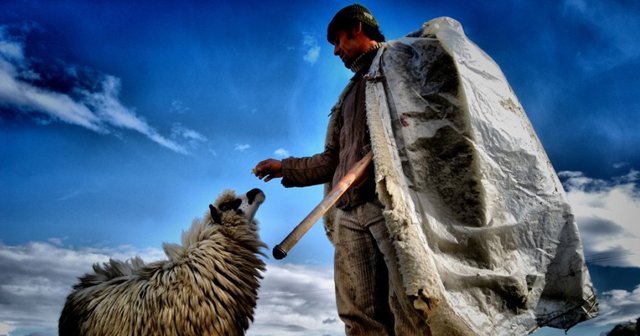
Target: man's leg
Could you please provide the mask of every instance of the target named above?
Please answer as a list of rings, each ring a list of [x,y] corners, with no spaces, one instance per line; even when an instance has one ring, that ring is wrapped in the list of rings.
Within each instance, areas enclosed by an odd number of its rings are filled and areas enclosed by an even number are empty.
[[[375,239],[367,229],[363,216],[363,211],[358,208],[348,211],[337,210],[336,219],[334,270],[336,293],[336,298],[339,316],[345,324],[346,335],[393,335],[393,320],[388,303],[388,279],[383,255],[377,247]],[[382,217],[381,210],[378,216]]]
[[[365,219],[366,226],[373,236],[376,242],[378,248],[384,256],[385,264],[385,269],[388,273],[389,283],[388,301],[394,318],[394,329],[395,335],[430,335],[430,331],[427,325],[419,316],[415,309],[406,303],[404,309],[399,300],[398,296],[404,295],[404,288],[399,270],[397,255],[390,238],[389,232],[384,219],[376,215],[377,211],[376,208],[380,208],[380,214],[382,211],[382,206],[378,202],[365,204],[362,209]]]

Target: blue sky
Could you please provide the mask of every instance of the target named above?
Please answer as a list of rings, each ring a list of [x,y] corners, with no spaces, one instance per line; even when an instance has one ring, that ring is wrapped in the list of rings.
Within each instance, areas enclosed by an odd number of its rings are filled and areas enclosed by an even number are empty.
[[[92,263],[113,257],[125,259],[137,254],[148,260],[161,258],[161,241],[178,242],[181,233],[224,188],[241,191],[260,186],[268,198],[258,214],[262,237],[270,247],[279,242],[321,199],[321,188],[283,189],[277,182],[263,183],[251,175],[251,168],[263,158],[311,155],[322,149],[328,111],[350,77],[326,41],[324,29],[335,12],[351,2],[337,1],[260,2],[182,1],[67,1],[12,0],[0,2],[0,274],[0,335],[55,335],[58,312],[75,277],[88,270]],[[640,96],[636,79],[640,77],[640,2],[627,0],[489,1],[366,1],[390,40],[418,29],[425,20],[446,15],[461,21],[468,36],[498,62],[519,98],[561,178],[578,219],[592,276],[601,298],[601,317],[571,330],[568,335],[597,335],[614,324],[640,316],[639,192],[640,170]],[[334,310],[331,276],[332,251],[319,222],[283,262],[269,260],[255,321],[249,332],[254,335],[339,335],[342,329]],[[559,335],[564,332],[544,328],[536,335]]]

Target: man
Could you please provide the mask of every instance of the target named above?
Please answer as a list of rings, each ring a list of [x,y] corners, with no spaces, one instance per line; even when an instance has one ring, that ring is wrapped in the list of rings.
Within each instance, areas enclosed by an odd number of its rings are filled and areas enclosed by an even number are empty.
[[[521,105],[497,64],[464,34],[461,23],[446,17],[432,19],[404,38],[385,43],[371,12],[358,4],[339,10],[329,25],[327,38],[335,46],[334,52],[355,74],[331,113],[325,151],[312,157],[262,161],[256,168],[257,176],[266,180],[281,176],[286,187],[336,182],[369,149],[375,154],[371,169],[337,203],[336,219],[324,221],[326,230],[335,248],[335,276],[338,311],[349,335],[526,335],[543,326],[565,329],[597,315],[597,303],[585,261],[577,225],[562,186]]]
[[[382,213],[383,207],[376,196],[373,169],[371,165],[367,171],[336,203],[335,231],[332,235],[335,248],[334,265],[337,307],[339,315],[344,323],[347,335],[425,335],[426,326],[418,326],[410,316],[416,312],[402,310],[398,301],[394,288],[402,288],[399,272],[387,270],[397,270],[397,260]],[[371,148],[365,109],[365,75],[385,39],[376,20],[368,9],[356,3],[338,11],[328,26],[327,39],[334,47],[334,54],[355,74],[345,89],[339,102],[333,110],[324,152],[308,157],[280,160],[268,159],[261,162],[255,167],[256,176],[265,181],[281,177],[284,187],[301,187],[325,183],[337,183]]]

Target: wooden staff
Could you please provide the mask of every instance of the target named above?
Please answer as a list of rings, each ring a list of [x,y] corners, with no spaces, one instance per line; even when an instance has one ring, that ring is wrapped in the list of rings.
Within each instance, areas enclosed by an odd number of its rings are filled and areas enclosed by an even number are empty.
[[[313,225],[319,218],[325,214],[350,187],[356,180],[362,176],[365,170],[372,160],[373,155],[371,151],[354,165],[347,173],[333,188],[325,197],[291,232],[282,242],[273,248],[273,256],[279,260],[287,256],[288,251],[292,248]]]

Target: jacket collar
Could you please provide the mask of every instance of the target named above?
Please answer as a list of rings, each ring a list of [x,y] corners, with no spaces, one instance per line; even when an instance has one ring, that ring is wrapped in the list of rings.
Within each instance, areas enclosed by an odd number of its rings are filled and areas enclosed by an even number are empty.
[[[369,68],[377,52],[377,50],[381,48],[384,44],[383,42],[379,42],[357,57],[352,63],[350,68],[354,73],[358,74],[366,72]]]

